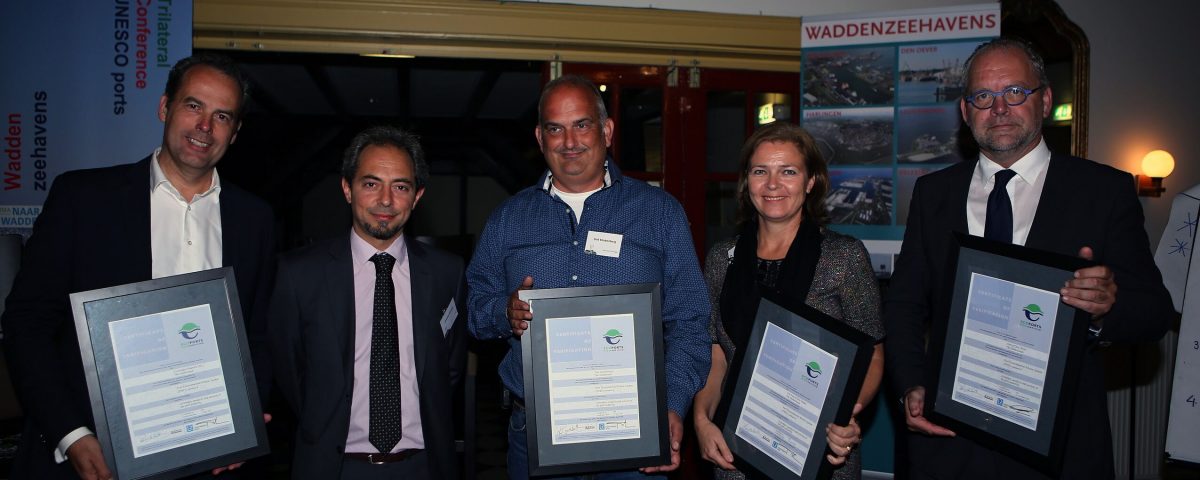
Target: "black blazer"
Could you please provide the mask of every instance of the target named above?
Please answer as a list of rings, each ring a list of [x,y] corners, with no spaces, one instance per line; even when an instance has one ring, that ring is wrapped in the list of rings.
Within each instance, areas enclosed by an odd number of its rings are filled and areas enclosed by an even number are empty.
[[[1083,245],[1092,247],[1095,260],[1113,269],[1118,286],[1117,300],[1104,319],[1101,340],[1129,342],[1156,341],[1164,335],[1175,312],[1150,251],[1142,210],[1130,175],[1111,167],[1067,155],[1053,155],[1047,169],[1045,183],[1025,246],[1075,256]],[[967,232],[967,193],[977,161],[967,161],[918,178],[914,191],[902,249],[885,300],[886,364],[890,382],[897,395],[913,387],[929,385],[936,373],[932,370],[944,331],[930,331],[930,350],[925,347],[925,335],[933,324],[946,321],[952,287],[946,274],[953,231]],[[1114,474],[1111,434],[1108,422],[1101,353],[1095,348],[1089,348],[1082,366],[1068,434],[1062,478],[1111,478]],[[911,467],[934,478],[1023,478],[1034,474],[1009,458],[977,448],[967,440],[934,438],[919,434],[908,434]]]
[[[353,376],[354,329],[355,319],[350,233],[285,254],[280,260],[278,278],[270,306],[271,349],[277,366],[276,379],[285,398],[292,405],[298,419],[292,478],[319,479],[338,478],[349,427]],[[422,432],[433,478],[458,478],[458,472],[453,429],[453,388],[462,376],[466,358],[463,261],[459,257],[405,237],[410,267],[415,366],[419,385]],[[451,300],[458,314],[451,328],[444,334],[440,321]]]
[[[16,390],[27,420],[20,452],[13,470],[15,478],[75,477],[69,462],[54,467],[52,450],[67,433],[83,425],[95,429],[68,294],[151,279],[150,156],[136,163],[63,173],[55,180],[23,251],[22,264],[7,302],[3,318],[4,345]],[[264,399],[271,381],[265,340],[265,306],[274,269],[273,215],[269,205],[227,182],[222,182],[220,196],[222,222],[223,266],[233,266],[255,366],[260,395]]]

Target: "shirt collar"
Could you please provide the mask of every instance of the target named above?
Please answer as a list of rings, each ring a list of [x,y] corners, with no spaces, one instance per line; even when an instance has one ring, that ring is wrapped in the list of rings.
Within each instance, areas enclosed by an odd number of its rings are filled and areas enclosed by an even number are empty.
[[[161,146],[153,151],[151,162],[150,187],[151,194],[161,187],[166,188],[168,192],[185,202],[190,202],[190,199],[183,199],[182,196],[175,187],[166,177],[159,162],[159,155],[161,151]],[[220,191],[220,180],[217,170],[213,169],[210,188],[197,196],[200,198],[206,197],[212,193]]]
[[[352,260],[355,265],[360,265],[364,263],[369,263],[371,257],[381,252],[368,243],[351,227],[350,238]],[[404,234],[400,234],[391,244],[387,249],[383,251],[393,256],[396,260],[396,265],[401,264],[407,255],[407,249]]]
[[[1043,137],[1035,148],[1012,164],[1009,169],[1028,184],[1033,185],[1044,174],[1049,162],[1051,154]],[[981,153],[976,171],[985,182],[998,172],[1004,168],[989,159]]]
[[[621,178],[621,173],[618,167],[606,157],[605,164],[605,172],[601,189],[607,188],[613,184],[613,178]],[[551,191],[553,174],[548,168],[539,181],[540,189],[548,193]]]

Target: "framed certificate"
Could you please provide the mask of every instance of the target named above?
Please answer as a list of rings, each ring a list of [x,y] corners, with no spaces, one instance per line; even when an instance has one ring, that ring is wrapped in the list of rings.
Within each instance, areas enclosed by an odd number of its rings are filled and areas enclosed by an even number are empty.
[[[827,444],[825,428],[830,423],[847,424],[870,364],[875,342],[873,338],[842,322],[803,304],[763,294],[745,352],[738,352],[725,387],[728,409],[719,412],[717,419],[730,450],[738,460],[738,469],[754,471],[772,479],[802,479],[827,478],[832,465],[824,460]]]
[[[70,298],[99,442],[107,464],[117,479],[155,479],[178,478],[266,454],[269,450],[232,268],[227,267],[72,294]]]
[[[1089,320],[1086,313],[1062,302],[1059,291],[1076,270],[1088,266],[1085,260],[957,233],[958,251],[951,263],[954,289],[945,328],[934,328],[945,333],[945,339],[931,339],[931,347],[942,350],[937,379],[926,398],[926,413],[934,422],[1055,475],[1060,470],[1063,443],[1076,386]]]
[[[664,465],[670,463],[670,457],[659,283],[520,291],[519,298],[528,303],[533,317],[521,341],[530,476],[559,475]]]

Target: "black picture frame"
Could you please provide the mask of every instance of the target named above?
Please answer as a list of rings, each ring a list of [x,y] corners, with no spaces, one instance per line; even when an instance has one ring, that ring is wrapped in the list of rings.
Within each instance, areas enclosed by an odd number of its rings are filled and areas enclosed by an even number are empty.
[[[96,431],[105,460],[116,479],[169,479],[200,473],[269,453],[269,447],[232,267],[227,267],[70,294]],[[188,406],[187,417],[172,416],[170,411],[150,416],[153,401],[127,409],[126,400],[151,389],[189,383],[206,387],[195,392],[217,392]],[[147,415],[132,420],[145,432],[170,430],[172,435],[219,435],[201,440],[183,438],[180,446],[149,442],[154,433],[143,433],[135,448],[135,429],[127,411]],[[168,323],[183,318],[199,318],[201,323],[184,322],[178,332],[166,329]],[[135,376],[123,384],[118,360],[120,356]],[[220,372],[213,368],[212,349],[203,342],[210,337],[214,343]],[[232,433],[203,433],[206,425],[218,432],[228,429],[231,424]],[[205,318],[211,319],[212,332],[204,332]],[[207,354],[179,353],[199,347]],[[225,381],[204,380],[219,373]],[[184,355],[200,355],[204,358],[182,360]],[[160,320],[160,329],[149,328],[156,319]]]
[[[519,298],[529,304],[533,318],[521,340],[523,366],[529,472],[530,476],[559,475],[631,469],[670,464],[670,454],[661,309],[661,286],[656,283],[524,290],[519,293]],[[633,333],[636,367],[636,388],[640,434],[637,438],[602,440],[554,444],[551,420],[551,389],[548,354],[548,319],[618,315],[631,314],[633,318]]]
[[[825,426],[831,423],[844,425],[848,423],[869,368],[876,340],[851,326],[798,301],[764,292],[762,296],[745,352],[738,352],[726,381],[725,392],[728,408],[722,408],[716,419],[739,470],[754,472],[771,479],[803,479],[828,478],[834,467],[823,458],[827,452]],[[763,345],[769,326],[777,327],[838,360],[832,369],[826,366],[816,374],[827,378],[825,397],[815,421],[810,444],[799,474],[786,465],[738,434],[739,423],[744,417],[749,422],[755,419],[743,415],[755,370],[759,367]],[[762,427],[775,427],[778,432],[784,432],[785,413],[776,410],[777,416],[758,420],[773,423]],[[783,359],[793,361],[792,368],[806,367],[804,359],[796,355]],[[777,439],[778,444],[787,449],[787,439]],[[755,414],[770,413],[769,409],[756,410]],[[813,375],[811,369],[805,369],[809,377]],[[781,403],[787,399],[777,398]]]
[[[996,279],[1013,285],[1014,292],[1037,290],[1045,292],[1019,295],[1056,295],[1075,271],[1093,264],[1080,258],[990,240],[955,232],[957,248],[951,255],[954,291],[950,301],[949,316],[934,332],[944,332],[944,337],[931,339],[931,348],[941,348],[936,376],[926,395],[925,414],[933,422],[1054,476],[1061,471],[1064,444],[1070,418],[1068,410],[1074,400],[1090,320],[1085,312],[1057,300],[1053,308],[1054,320],[1048,336],[1041,334],[1047,325],[1038,326],[1039,314],[1026,312],[1031,306],[1020,307],[1025,320],[1004,324],[1006,328],[1017,328],[1048,344],[1039,407],[1035,409],[1011,400],[1015,397],[1037,392],[1020,383],[1031,377],[1003,362],[989,362],[985,359],[967,358],[963,365],[964,377],[956,383],[964,341],[972,280],[992,282]],[[1025,358],[988,344],[977,337],[970,339],[972,352],[986,348],[1010,358]],[[953,394],[959,386],[993,403],[989,404],[965,395],[956,401]],[[1018,292],[1007,296],[1010,320],[1018,306]],[[1000,390],[970,378],[985,379],[1006,384]],[[985,298],[977,307],[982,312],[996,312]],[[1019,417],[1036,410],[1036,419]],[[1049,310],[1034,304],[1043,316]],[[976,313],[981,319],[995,313]],[[1024,337],[1013,336],[1013,343]]]

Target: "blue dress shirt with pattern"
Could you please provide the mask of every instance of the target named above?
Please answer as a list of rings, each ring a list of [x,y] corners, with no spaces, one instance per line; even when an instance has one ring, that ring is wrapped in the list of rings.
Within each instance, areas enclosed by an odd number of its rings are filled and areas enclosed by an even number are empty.
[[[523,372],[519,339],[513,337],[506,311],[507,300],[527,275],[533,277],[535,289],[642,283],[662,283],[662,311],[668,408],[684,418],[695,393],[704,385],[710,366],[712,341],[707,331],[710,303],[681,204],[663,190],[622,175],[617,167],[609,160],[603,188],[587,198],[579,223],[569,205],[550,193],[550,171],[545,172],[537,184],[520,191],[494,211],[487,222],[466,273],[469,286],[469,330],[478,339],[507,339],[511,349],[498,367],[503,384],[513,393],[523,398]],[[585,245],[590,231],[623,235],[619,257],[585,253]]]

